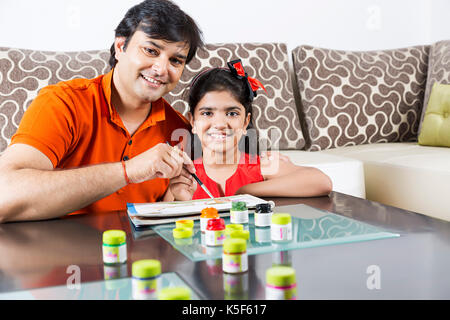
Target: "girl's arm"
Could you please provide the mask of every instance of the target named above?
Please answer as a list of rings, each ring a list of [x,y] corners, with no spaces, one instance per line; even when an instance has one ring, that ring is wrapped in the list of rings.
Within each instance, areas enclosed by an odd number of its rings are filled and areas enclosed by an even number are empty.
[[[236,193],[239,194],[250,194],[261,197],[311,197],[328,195],[332,190],[332,182],[328,176],[318,169],[311,167],[298,166],[293,164],[286,156],[281,156],[277,153],[272,152],[269,157],[261,157],[261,172],[264,178],[264,181],[246,185],[240,188]]]

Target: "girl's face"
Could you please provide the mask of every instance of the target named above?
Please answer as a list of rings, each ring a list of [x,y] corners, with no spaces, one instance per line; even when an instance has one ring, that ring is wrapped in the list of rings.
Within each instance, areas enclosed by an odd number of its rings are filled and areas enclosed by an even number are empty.
[[[244,106],[240,102],[236,100],[230,92],[226,91],[212,91],[205,94],[194,109],[194,115],[189,114],[189,118],[192,126],[192,132],[198,135],[202,145],[203,150],[208,149],[217,153],[223,153],[231,151],[235,152],[242,135],[246,133],[246,129],[250,121],[250,113],[246,115]]]

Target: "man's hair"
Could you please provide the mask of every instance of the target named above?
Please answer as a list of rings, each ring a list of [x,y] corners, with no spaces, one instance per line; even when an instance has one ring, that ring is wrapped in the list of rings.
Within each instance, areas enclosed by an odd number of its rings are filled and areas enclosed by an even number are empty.
[[[146,0],[129,9],[115,30],[115,37],[125,37],[124,50],[126,50],[129,41],[136,31],[143,31],[149,38],[164,40],[170,42],[185,42],[189,47],[186,63],[189,63],[195,55],[197,49],[203,46],[202,33],[192,18],[184,12],[175,4],[168,0]],[[117,61],[115,57],[115,48],[113,43],[110,50],[111,55],[109,63],[112,68],[116,65]]]

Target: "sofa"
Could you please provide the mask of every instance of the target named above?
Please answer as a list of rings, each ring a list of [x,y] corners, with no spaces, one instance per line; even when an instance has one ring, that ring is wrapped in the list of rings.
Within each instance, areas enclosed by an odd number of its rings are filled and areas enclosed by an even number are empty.
[[[249,76],[259,79],[267,90],[256,97],[253,106],[254,125],[258,132],[261,149],[278,150],[289,157],[295,164],[317,167],[330,176],[335,191],[397,207],[445,220],[450,220],[450,212],[446,205],[446,194],[450,187],[450,148],[444,147],[418,145],[422,122],[427,121],[426,108],[434,83],[450,84],[450,40],[432,44],[391,50],[356,52],[333,50],[302,45],[289,52],[284,43],[233,43],[207,44],[187,66],[177,87],[165,97],[177,111],[187,114],[186,92],[193,76],[208,67],[225,66],[227,61],[240,58]],[[24,112],[41,88],[47,85],[79,77],[91,78],[109,71],[109,50],[70,52],[54,52],[0,47],[0,154],[4,151],[18,126]],[[446,119],[445,109],[441,116]]]

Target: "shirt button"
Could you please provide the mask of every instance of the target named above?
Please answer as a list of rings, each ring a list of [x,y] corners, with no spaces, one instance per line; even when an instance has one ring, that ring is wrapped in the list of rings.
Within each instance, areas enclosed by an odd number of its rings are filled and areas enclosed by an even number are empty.
[[[128,145],[131,145],[132,144],[132,140],[129,140],[128,143]]]
[[[124,156],[123,159],[123,161],[125,161],[129,160],[129,157],[128,156]]]

